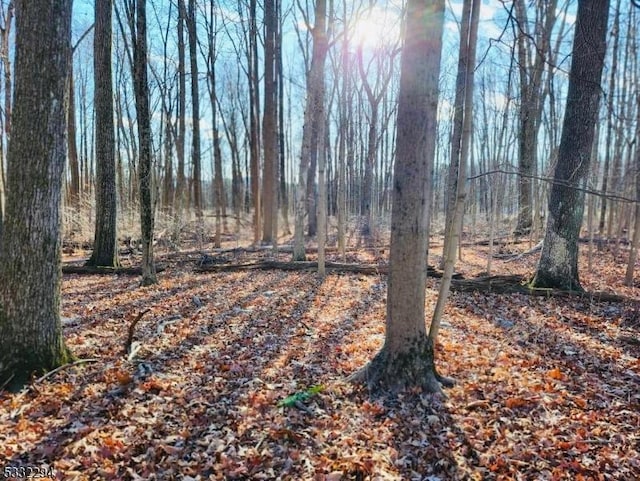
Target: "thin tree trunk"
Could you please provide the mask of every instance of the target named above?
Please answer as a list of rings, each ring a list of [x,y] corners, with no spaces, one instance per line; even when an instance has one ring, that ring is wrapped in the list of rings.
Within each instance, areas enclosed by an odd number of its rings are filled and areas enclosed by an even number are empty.
[[[186,14],[186,8],[183,0],[178,0],[178,22],[177,26],[178,48],[178,110],[176,144],[177,165],[175,198],[176,206],[174,241],[178,246],[180,242],[180,227],[179,223],[183,221],[183,211],[185,207],[186,199],[185,156],[186,120],[186,59],[184,33],[184,26]]]
[[[474,77],[477,37],[480,6],[480,0],[464,0],[469,3],[470,16],[469,23],[468,38],[460,40],[467,44],[465,55],[464,74],[464,93],[462,129],[460,143],[458,177],[456,184],[456,198],[451,221],[447,227],[448,231],[445,237],[444,252],[444,271],[429,332],[429,338],[435,348],[445,304],[448,296],[456,260],[456,251],[460,243],[466,195],[466,185],[467,169],[473,124],[473,97]],[[457,149],[454,144],[453,149]]]
[[[133,68],[134,90],[136,101],[137,120],[139,143],[139,154],[138,173],[140,200],[141,232],[142,242],[142,276],[141,285],[145,286],[157,283],[156,271],[154,263],[153,245],[154,225],[154,208],[152,196],[151,135],[148,80],[147,67],[146,4],[146,0],[137,0],[136,6],[135,39],[133,51]]]
[[[265,0],[264,9],[264,30],[265,34],[264,47],[264,101],[262,134],[264,159],[263,160],[263,187],[262,191],[263,199],[263,228],[262,239],[263,243],[273,243],[274,249],[277,242],[277,221],[278,207],[277,202],[278,174],[277,101],[276,45],[277,21],[275,0]]]
[[[198,242],[202,242],[204,233],[203,216],[203,199],[202,195],[201,164],[200,123],[199,84],[197,54],[197,30],[196,19],[195,0],[189,0],[188,5],[188,10],[186,22],[189,41],[190,72],[191,76],[192,116],[192,149],[191,153],[192,161],[193,203],[197,221]]]
[[[612,134],[614,122],[614,96],[616,88],[617,68],[617,55],[619,43],[619,37],[620,31],[619,27],[620,9],[620,1],[618,0],[611,35],[613,41],[612,62],[607,95],[607,124],[605,145],[608,147],[605,150],[605,157],[603,169],[602,186],[601,191],[606,194],[608,192],[609,170],[611,161],[612,143]],[[607,209],[607,198],[603,195],[598,228],[599,235],[602,236],[604,232]]]
[[[276,57],[278,108],[278,144],[279,160],[280,164],[279,169],[280,206],[282,210],[282,216],[284,224],[283,229],[285,235],[291,235],[291,230],[289,220],[289,201],[287,185],[286,167],[285,136],[284,107],[284,78],[282,48],[282,32],[283,22],[280,2],[276,2],[276,14],[278,21],[278,26],[276,36]]]
[[[256,0],[250,0],[249,30],[248,71],[250,114],[250,168],[251,196],[253,204],[253,223],[254,243],[257,244],[260,239],[260,231],[262,215],[261,210],[260,187],[260,160],[259,149],[260,141],[259,120],[260,116],[259,101],[258,47],[257,26]]]

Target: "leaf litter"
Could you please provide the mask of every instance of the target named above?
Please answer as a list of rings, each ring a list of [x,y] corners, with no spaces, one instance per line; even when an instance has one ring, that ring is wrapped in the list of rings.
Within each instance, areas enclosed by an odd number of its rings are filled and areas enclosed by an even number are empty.
[[[164,271],[157,286],[138,288],[135,279],[115,276],[67,276],[62,287],[66,342],[78,358],[95,358],[99,361],[66,368],[16,394],[0,393],[0,466],[52,466],[58,479],[79,480],[250,480],[286,479],[297,480],[640,480],[640,346],[631,340],[637,339],[637,305],[595,303],[588,300],[455,292],[448,305],[437,350],[438,370],[458,380],[445,398],[409,392],[394,397],[371,397],[365,389],[345,383],[344,378],[370,359],[384,343],[386,277],[335,273],[321,280],[312,272],[253,271],[197,274],[185,262]],[[597,274],[583,273],[583,282],[589,290],[605,285],[633,297],[638,290],[621,286],[621,267],[612,262],[596,266]],[[469,277],[482,265],[484,251],[467,249],[460,270]],[[518,262],[496,263],[506,274],[533,272],[530,258]],[[130,323],[146,308],[150,311],[137,321],[129,356],[123,354]],[[428,279],[427,313],[432,312],[439,281]]]

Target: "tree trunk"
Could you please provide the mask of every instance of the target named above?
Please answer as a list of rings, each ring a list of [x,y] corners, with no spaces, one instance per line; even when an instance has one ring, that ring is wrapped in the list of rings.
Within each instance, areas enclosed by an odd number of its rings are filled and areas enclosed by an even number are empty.
[[[320,118],[324,102],[324,67],[328,46],[326,31],[326,0],[317,0],[315,7],[315,25],[312,30],[313,42],[311,65],[307,80],[307,96],[304,117],[302,144],[298,177],[298,183],[295,198],[295,216],[293,261],[301,261],[306,260],[304,242],[304,220],[306,208],[307,190],[307,178],[309,166],[315,145],[313,140],[318,138],[318,131],[321,123],[325,120]]]
[[[278,207],[277,203],[278,191],[278,167],[277,94],[276,59],[276,39],[277,27],[276,6],[274,0],[265,0],[264,7],[264,30],[265,34],[264,47],[264,101],[262,134],[264,159],[263,172],[263,225],[262,242],[267,244],[274,243],[274,249],[277,242],[277,221]]]
[[[318,185],[317,216],[318,222],[317,226],[318,264],[318,274],[321,278],[325,276],[325,265],[326,255],[325,251],[327,232],[327,200],[326,177],[326,162],[325,133],[326,123],[324,120],[324,107],[319,115],[322,120],[319,125],[318,138],[319,139],[317,152],[318,158]]]
[[[480,0],[465,0],[469,5],[469,26],[466,39],[462,38],[461,42],[467,45],[461,49],[461,57],[464,57],[464,63],[459,65],[463,70],[463,117],[461,127],[460,145],[453,145],[451,150],[458,150],[457,159],[458,163],[455,200],[451,217],[448,224],[443,250],[444,271],[430,328],[429,337],[433,345],[435,345],[455,266],[457,249],[461,245],[460,241],[467,190],[466,185],[467,170],[473,125],[473,96],[475,63],[480,4]]]
[[[192,163],[193,175],[192,179],[193,185],[193,204],[195,209],[199,242],[202,242],[203,230],[203,205],[201,171],[200,121],[199,96],[199,86],[197,52],[197,33],[195,0],[189,0],[188,5],[188,12],[186,22],[189,40],[189,50],[191,82],[192,108]]]
[[[618,0],[611,35],[613,39],[613,47],[611,61],[611,69],[607,94],[607,124],[605,145],[606,145],[603,171],[602,186],[601,191],[605,194],[608,192],[609,168],[611,161],[612,143],[612,134],[615,120],[614,117],[614,100],[616,91],[617,69],[617,55],[619,43],[619,36],[620,0]],[[604,195],[601,200],[602,202],[598,227],[599,236],[603,236],[605,225],[607,206],[607,199]]]
[[[16,15],[17,27],[16,41],[15,98],[12,134],[8,152],[7,193],[6,217],[1,249],[0,278],[0,387],[18,388],[29,380],[31,375],[55,368],[68,362],[71,356],[64,344],[60,319],[61,197],[63,174],[67,152],[65,129],[65,93],[69,64],[71,21],[71,0],[44,1],[31,0],[18,2]]]
[[[396,391],[417,387],[429,392],[440,392],[440,387],[433,360],[433,348],[425,332],[425,304],[426,258],[428,239],[428,212],[431,195],[431,173],[435,151],[438,90],[444,16],[444,0],[408,0],[405,41],[402,53],[397,127],[396,156],[394,180],[385,344],[382,349],[367,366],[352,376],[352,380],[366,382],[370,389]]]
[[[634,230],[628,262],[625,277],[625,285],[629,286],[633,286],[633,281],[638,249],[640,245],[640,146],[636,145],[635,150],[635,179],[636,201],[635,209]],[[640,139],[640,96],[636,96],[637,109],[636,132],[635,138]]]
[[[279,180],[280,196],[279,201],[282,211],[282,217],[284,222],[283,229],[285,235],[291,235],[289,220],[289,203],[285,159],[285,149],[284,94],[284,78],[282,48],[282,27],[283,23],[280,2],[276,2],[276,15],[278,19],[278,27],[276,35],[276,61],[278,101],[278,144],[279,160],[280,164],[279,169]]]
[[[574,188],[583,186],[588,175],[600,94],[601,75],[606,51],[606,40],[609,0],[585,0],[579,1],[566,108],[557,163],[549,201],[549,213],[542,252],[533,283],[534,287],[557,288],[569,290],[581,290],[578,274],[578,242],[584,207],[584,192]]]
[[[451,137],[451,145],[447,187],[445,197],[445,247],[450,241],[451,223],[454,216],[454,212],[458,190],[459,169],[461,154],[461,140],[462,136],[465,102],[466,77],[469,63],[469,35],[471,20],[471,0],[464,0],[462,10],[458,65],[457,64],[456,88],[455,92],[453,121]],[[446,255],[443,253],[440,269],[444,268]]]
[[[518,182],[518,210],[517,223],[515,231],[515,235],[526,235],[531,231],[533,215],[533,180],[536,170],[537,157],[536,153],[538,148],[537,140],[543,103],[542,94],[542,77],[547,61],[546,56],[551,34],[555,23],[557,0],[551,0],[542,4],[539,10],[541,18],[537,19],[541,26],[535,29],[535,37],[529,31],[524,0],[515,0],[515,16],[518,30],[517,35],[518,58],[520,77],[520,97],[518,150],[518,168],[521,175]],[[525,42],[532,42],[535,59],[530,59],[530,48]]]
[[[115,166],[115,141],[112,74],[111,69],[112,0],[95,0],[94,53],[94,91],[96,162],[96,216],[93,252],[86,265],[95,266],[117,267],[119,263],[118,258],[116,225],[117,213],[116,173]]]
[[[186,201],[185,154],[186,120],[186,81],[184,27],[186,12],[184,0],[178,0],[178,23],[177,27],[178,47],[178,113],[177,124],[176,147],[177,165],[175,198],[176,206],[176,211],[175,242],[179,245],[179,222],[181,222]]]
[[[256,0],[250,0],[248,63],[249,100],[250,104],[250,166],[251,198],[254,210],[253,215],[253,223],[254,243],[258,243],[260,239],[261,213],[260,184],[260,171],[259,167],[260,163],[259,146],[260,142],[259,119],[259,97],[258,48]]]
[[[68,161],[70,176],[69,194],[70,206],[75,209],[79,208],[80,192],[80,178],[76,137],[75,102],[75,93],[73,69],[73,55],[71,55],[69,60],[70,66],[69,65],[67,112],[67,117]]]
[[[147,68],[146,8],[146,0],[137,0],[136,9],[136,28],[133,55],[133,69],[134,89],[136,104],[139,145],[139,155],[138,172],[140,203],[142,250],[142,276],[141,285],[145,286],[157,283],[153,252],[154,218],[154,208],[152,196],[151,139],[149,95]]]

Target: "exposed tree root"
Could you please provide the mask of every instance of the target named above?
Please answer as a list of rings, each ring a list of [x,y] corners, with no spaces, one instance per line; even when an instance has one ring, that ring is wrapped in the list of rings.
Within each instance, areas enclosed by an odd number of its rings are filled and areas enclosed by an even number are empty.
[[[370,362],[347,378],[349,382],[366,385],[370,392],[374,393],[383,392],[394,394],[410,389],[420,389],[424,392],[442,394],[442,386],[439,380],[439,376],[436,372],[433,361],[433,351],[426,337],[417,350],[413,348],[405,352],[391,353],[385,345]]]
[[[582,298],[597,302],[639,303],[640,300],[628,297],[601,291],[590,292],[584,291],[573,291],[545,288],[534,288],[528,285],[524,276],[516,275],[506,275],[504,276],[495,276],[481,277],[473,279],[460,279],[452,281],[451,289],[454,291],[465,292],[492,292],[500,294],[510,294],[517,293],[535,296],[573,298]]]

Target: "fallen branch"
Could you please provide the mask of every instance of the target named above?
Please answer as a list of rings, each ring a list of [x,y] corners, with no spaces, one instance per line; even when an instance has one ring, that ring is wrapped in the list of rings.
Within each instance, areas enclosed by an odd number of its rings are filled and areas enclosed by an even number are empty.
[[[636,303],[640,303],[639,299],[632,298],[607,292],[599,291],[592,292],[584,291],[569,291],[557,289],[545,289],[529,287],[526,283],[524,276],[516,275],[499,276],[495,276],[481,277],[473,279],[458,279],[452,281],[451,289],[458,292],[491,292],[499,294],[512,294],[517,293],[534,296],[589,299],[594,302],[614,302],[621,303],[625,302]]]
[[[132,345],[135,328],[137,324],[142,318],[146,313],[150,311],[150,309],[145,309],[144,311],[140,312],[137,316],[131,323],[128,329],[128,334],[127,339],[125,345],[124,354],[127,355],[130,353],[131,345]]]
[[[543,242],[544,241],[540,241],[537,245],[527,251],[521,253],[509,254],[494,254],[493,257],[498,259],[502,259],[506,262],[510,262],[516,260],[518,260],[524,257],[532,254],[542,250]]]
[[[198,272],[228,272],[250,270],[297,270],[310,271],[317,270],[318,263],[314,261],[293,261],[289,262],[270,260],[262,260],[264,261],[240,263],[208,264],[199,265],[194,269]],[[358,273],[368,275],[379,275],[388,273],[388,266],[381,264],[357,264],[333,262],[325,262],[325,268],[332,271]],[[427,275],[431,277],[441,278],[443,274],[431,266],[427,266]],[[461,274],[454,274],[454,278],[462,278]]]
[[[39,378],[35,379],[33,382],[33,384],[42,382],[57,373],[67,368],[87,363],[97,362],[101,359],[93,358],[89,358],[87,359],[80,359],[71,363],[65,364],[54,369],[48,372]]]
[[[63,274],[95,275],[124,275],[135,276],[142,275],[142,271],[141,267],[110,267],[94,266],[72,265],[63,265],[62,270]],[[156,272],[161,272],[165,270],[167,266],[159,265],[156,268]]]
[[[290,262],[270,260],[264,260],[264,261],[241,263],[207,264],[196,267],[196,271],[201,272],[214,272],[252,270],[271,270],[275,269],[284,270],[317,270],[318,263],[314,261],[306,261]],[[365,265],[329,262],[325,262],[325,269],[374,275],[381,274],[386,274],[388,269],[386,265]]]

